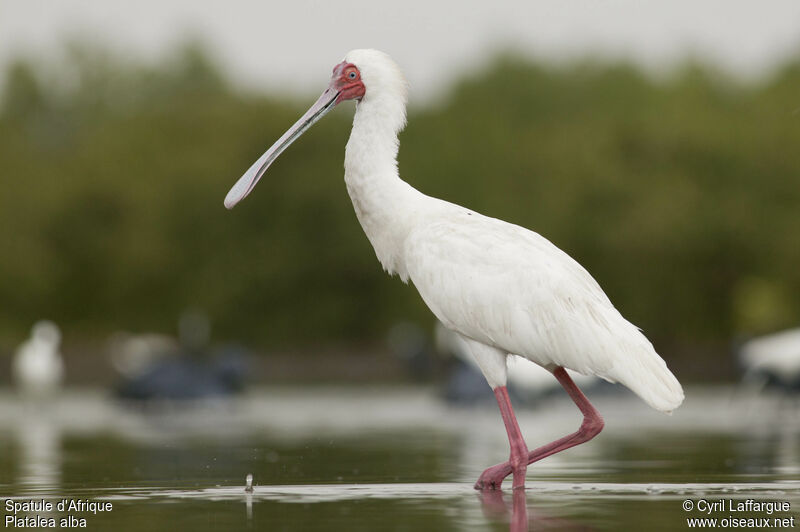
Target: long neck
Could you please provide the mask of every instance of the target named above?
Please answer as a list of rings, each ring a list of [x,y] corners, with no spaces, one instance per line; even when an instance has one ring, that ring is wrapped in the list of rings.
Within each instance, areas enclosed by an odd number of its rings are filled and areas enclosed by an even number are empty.
[[[399,178],[397,166],[398,134],[405,122],[405,109],[402,101],[386,98],[361,101],[357,106],[350,138],[347,144],[345,158],[345,180],[356,214],[382,265],[391,274],[399,274],[405,281],[407,277],[403,252],[403,243],[414,222],[416,207],[424,196]]]

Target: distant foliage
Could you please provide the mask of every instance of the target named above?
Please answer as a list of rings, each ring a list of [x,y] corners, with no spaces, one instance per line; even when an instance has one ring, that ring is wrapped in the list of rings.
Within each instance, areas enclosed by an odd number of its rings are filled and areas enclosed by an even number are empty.
[[[60,323],[69,338],[102,338],[114,329],[171,331],[182,308],[206,308],[215,324],[215,337],[241,340],[262,348],[376,340],[397,320],[433,321],[415,291],[385,277],[356,221],[342,181],[343,154],[352,110],[338,110],[315,127],[274,165],[255,193],[231,213],[221,203],[233,182],[311,103],[243,93],[230,86],[198,45],[188,45],[158,65],[145,66],[105,54],[97,47],[71,45],[67,61],[55,68],[22,58],[7,70],[0,117],[0,341],[18,341],[34,321],[45,316]],[[534,229],[571,254],[592,272],[622,312],[662,346],[728,342],[733,336],[770,330],[800,323],[800,63],[791,63],[770,80],[751,86],[734,82],[701,65],[689,65],[666,82],[654,82],[631,66],[588,62],[558,68],[504,55],[483,72],[455,84],[443,107],[412,107],[407,130],[401,135],[400,174],[422,191]]]

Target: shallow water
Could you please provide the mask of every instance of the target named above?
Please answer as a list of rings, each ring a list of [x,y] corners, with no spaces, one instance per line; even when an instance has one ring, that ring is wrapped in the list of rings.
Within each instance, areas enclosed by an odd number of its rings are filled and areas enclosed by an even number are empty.
[[[483,468],[507,458],[507,440],[495,406],[467,409],[446,406],[431,390],[418,388],[362,389],[295,389],[266,390],[233,402],[182,408],[158,406],[147,412],[123,407],[94,392],[68,392],[54,401],[25,402],[10,394],[0,395],[0,496],[5,526],[15,503],[46,500],[54,509],[21,509],[16,518],[53,519],[56,525],[81,523],[94,530],[240,530],[523,530],[528,529],[685,530],[688,518],[753,519],[800,527],[800,417],[796,402],[778,397],[760,397],[725,389],[689,389],[686,404],[672,416],[660,415],[629,396],[602,396],[593,401],[606,418],[606,429],[595,440],[530,466],[526,491],[479,493],[471,488]],[[572,432],[580,422],[579,412],[567,401],[551,401],[518,413],[530,447]],[[69,509],[78,502],[111,503],[111,511],[95,512],[85,507]],[[244,478],[252,472],[256,484],[252,494],[244,491]],[[767,502],[789,504],[789,509],[757,506]]]

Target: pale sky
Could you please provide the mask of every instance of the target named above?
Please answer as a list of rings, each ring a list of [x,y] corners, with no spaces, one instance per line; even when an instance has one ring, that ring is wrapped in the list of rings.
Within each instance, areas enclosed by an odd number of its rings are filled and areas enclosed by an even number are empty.
[[[421,98],[434,94],[458,73],[482,66],[496,49],[511,47],[536,57],[558,60],[593,54],[636,61],[655,71],[665,71],[688,54],[711,60],[732,73],[746,77],[768,74],[780,60],[800,49],[800,0],[677,0],[661,1],[629,0],[496,0],[464,1],[407,0],[403,2],[384,2],[377,0],[233,0],[210,2],[187,0],[0,0],[0,69],[15,55],[22,52],[41,57],[56,57],[60,43],[68,36],[88,37],[124,53],[147,60],[157,58],[166,48],[194,34],[205,38],[219,62],[234,79],[247,87],[316,93],[326,84],[331,67],[352,48],[373,47],[389,52],[406,72],[414,96]]]

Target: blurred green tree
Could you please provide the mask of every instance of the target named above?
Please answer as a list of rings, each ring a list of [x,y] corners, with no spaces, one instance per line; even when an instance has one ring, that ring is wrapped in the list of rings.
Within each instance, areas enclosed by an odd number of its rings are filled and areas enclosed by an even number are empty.
[[[414,291],[385,278],[355,218],[340,178],[350,113],[339,111],[318,125],[275,164],[256,194],[231,214],[222,207],[222,198],[240,173],[302,112],[307,103],[243,92],[230,85],[198,42],[189,42],[155,66],[104,53],[101,46],[68,42],[64,60],[56,66],[22,58],[7,68],[0,112],[0,251],[0,342],[9,346],[23,337],[34,320],[47,316],[64,325],[68,339],[99,339],[116,329],[173,331],[177,315],[186,307],[203,308],[210,314],[218,337],[241,340],[266,350],[295,345],[376,341],[397,320],[433,321]],[[704,65],[688,64],[667,81],[655,82],[629,65],[585,61],[563,66],[545,65],[503,53],[484,70],[455,84],[442,105],[412,108],[400,155],[401,175],[421,190],[536,230],[585,264],[625,315],[644,329],[662,351],[690,354],[703,347],[709,367],[720,361],[731,338],[789,326],[800,321],[800,153],[795,148],[800,141],[800,61],[792,62],[772,78],[756,85],[739,83]]]

